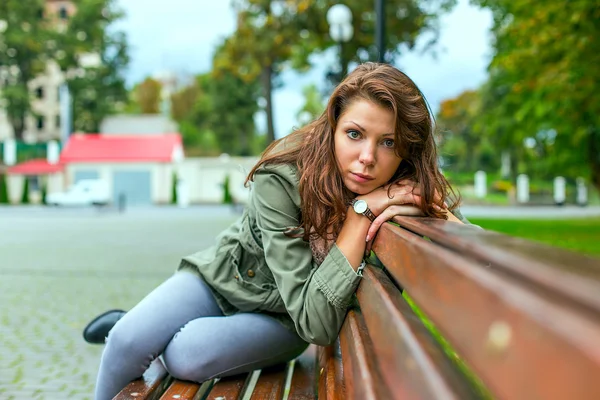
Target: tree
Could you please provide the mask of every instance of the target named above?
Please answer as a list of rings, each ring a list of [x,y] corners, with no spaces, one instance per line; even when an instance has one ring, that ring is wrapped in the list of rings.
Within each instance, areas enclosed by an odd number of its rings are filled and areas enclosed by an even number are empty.
[[[65,52],[62,57],[58,57],[61,68],[66,74],[69,87],[73,97],[73,130],[83,132],[98,132],[102,120],[108,115],[114,112],[116,108],[127,100],[127,91],[125,87],[124,71],[129,61],[127,40],[124,33],[111,28],[111,24],[123,17],[123,13],[117,8],[115,0],[78,0],[77,11],[71,18],[60,40],[64,42]],[[98,58],[98,62],[87,64],[83,62],[86,57],[91,59]]]
[[[547,169],[574,176],[581,174],[589,175],[593,184],[600,190],[600,98],[596,89],[600,83],[600,44],[596,39],[600,34],[600,8],[595,0],[583,0],[564,2],[546,2],[540,3],[529,0],[473,0],[478,4],[491,9],[494,17],[495,54],[489,68],[490,78],[485,110],[488,116],[500,117],[503,133],[515,143],[525,137],[542,144],[544,154],[549,160]]]
[[[277,76],[287,64],[301,71],[310,67],[309,56],[317,51],[322,51],[336,44],[329,37],[329,29],[326,19],[327,10],[338,1],[332,0],[238,0],[234,3],[238,13],[238,24],[236,32],[226,40],[223,52],[217,55],[214,68],[218,71],[227,70],[248,82],[258,80],[262,83],[267,121],[267,142],[275,139],[272,94]],[[386,59],[391,62],[402,49],[402,45],[406,45],[410,48],[414,47],[418,35],[427,31],[433,32],[432,41],[435,41],[437,29],[436,23],[439,12],[449,9],[456,0],[389,0],[386,16],[388,30]],[[375,13],[373,3],[361,0],[350,0],[345,3],[352,9],[355,34],[354,39],[344,47],[343,60],[347,63],[353,61],[359,62],[376,59],[375,38]]]
[[[33,0],[25,2],[20,0],[1,0],[0,5],[0,68],[4,74],[9,74],[2,88],[2,96],[6,101],[6,110],[9,121],[13,128],[16,140],[22,141],[25,128],[26,116],[32,111],[28,83],[36,76],[44,71],[49,54],[49,50],[44,45],[54,38],[54,31],[43,17],[45,4],[44,0]]]
[[[27,115],[32,114],[31,99],[28,83],[44,71],[48,64],[56,62],[65,73],[73,98],[74,128],[79,131],[96,132],[102,119],[114,110],[114,105],[127,97],[122,72],[128,61],[126,40],[124,34],[110,29],[109,25],[123,15],[114,8],[114,0],[79,0],[75,2],[78,11],[67,20],[60,20],[58,16],[48,13],[45,7],[46,0],[33,0],[25,2],[18,0],[3,0],[0,4],[0,68],[9,74],[1,94],[7,101],[7,113],[17,140],[22,141]],[[96,66],[83,61],[93,59],[95,54],[99,60]]]
[[[160,110],[161,94],[162,86],[160,82],[151,78],[147,78],[134,88],[135,94],[134,94],[136,101],[139,105],[140,112],[143,114],[158,114]]]
[[[193,83],[177,92],[172,97],[172,117],[179,123],[185,146],[193,153],[199,155],[226,153],[233,155],[250,155],[255,153],[254,149],[255,131],[254,115],[259,109],[257,102],[260,88],[258,82],[245,82],[240,78],[228,72],[224,72],[217,75],[210,73],[198,75]]]
[[[319,90],[316,85],[312,84],[303,88],[303,93],[305,100],[304,104],[297,114],[296,117],[299,123],[303,125],[315,119],[324,111],[325,107],[322,96]]]
[[[477,119],[480,113],[481,105],[480,94],[476,91],[465,91],[455,98],[444,100],[440,105],[440,109],[437,116],[437,124],[441,132],[442,139],[442,149],[444,157],[447,158],[456,170],[472,172],[480,168],[479,161],[478,146],[481,142],[482,132],[477,129]]]

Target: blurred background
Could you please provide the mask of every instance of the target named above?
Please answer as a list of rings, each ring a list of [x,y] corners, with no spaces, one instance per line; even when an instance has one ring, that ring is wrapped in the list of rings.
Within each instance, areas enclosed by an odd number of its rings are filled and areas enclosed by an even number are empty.
[[[413,78],[427,98],[437,122],[436,134],[442,171],[463,197],[463,214],[485,228],[600,257],[600,45],[598,41],[600,13],[597,1],[467,0],[239,0],[218,1],[190,0],[0,0],[0,277],[0,331],[5,349],[0,352],[0,397],[90,398],[100,350],[84,343],[78,335],[88,318],[108,308],[128,308],[171,273],[180,257],[208,245],[216,233],[235,218],[248,196],[242,181],[267,144],[320,115],[335,84],[364,60],[392,63]]]

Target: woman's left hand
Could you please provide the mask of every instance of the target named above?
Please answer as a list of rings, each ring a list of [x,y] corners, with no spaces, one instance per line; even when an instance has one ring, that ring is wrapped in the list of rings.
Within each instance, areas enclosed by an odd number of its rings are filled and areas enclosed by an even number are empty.
[[[367,256],[370,252],[373,240],[382,224],[396,216],[423,216],[422,210],[417,206],[421,199],[419,190],[414,182],[406,180],[403,181],[386,185],[376,190],[365,196],[371,197],[376,194],[380,196],[385,195],[387,204],[371,224],[367,233],[366,241],[367,240],[366,252]],[[453,215],[444,207],[434,203],[433,207],[442,212],[447,213],[448,216]],[[441,203],[441,197],[436,195],[436,199]],[[393,197],[389,200],[388,193],[389,188],[389,192]],[[399,205],[397,202],[404,203]]]

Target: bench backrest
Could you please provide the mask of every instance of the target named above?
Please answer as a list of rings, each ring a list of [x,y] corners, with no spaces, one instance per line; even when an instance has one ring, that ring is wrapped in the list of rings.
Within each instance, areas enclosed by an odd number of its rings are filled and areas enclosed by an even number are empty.
[[[368,269],[357,293],[361,310],[350,312],[339,336],[346,398],[376,399],[403,398],[460,399],[490,397],[501,399],[600,399],[600,261],[585,256],[459,224],[434,219],[399,217],[394,220],[399,226],[388,224],[382,227],[374,244],[374,250],[385,267],[385,271],[375,268]],[[456,355],[427,329],[401,294],[400,286],[456,351]],[[334,368],[323,369],[330,380],[337,380]],[[462,368],[469,365],[476,377],[465,375]],[[485,389],[473,382],[473,378],[480,379]]]

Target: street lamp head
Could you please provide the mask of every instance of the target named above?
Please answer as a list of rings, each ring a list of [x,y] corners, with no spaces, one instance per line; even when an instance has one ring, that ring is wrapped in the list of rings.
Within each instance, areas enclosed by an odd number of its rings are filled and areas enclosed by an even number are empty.
[[[330,25],[330,37],[336,42],[346,42],[350,41],[353,36],[354,30],[352,24],[343,24],[339,25]]]
[[[352,20],[352,13],[350,9],[346,5],[342,4],[336,4],[329,9],[326,16],[328,21],[329,25],[338,25],[351,24]]]

